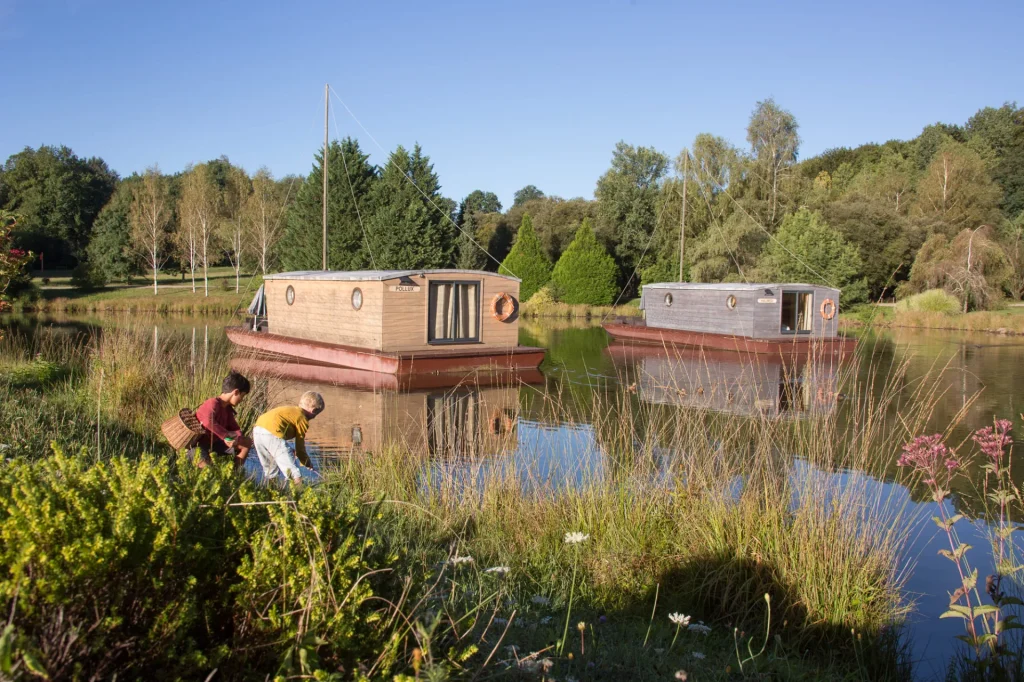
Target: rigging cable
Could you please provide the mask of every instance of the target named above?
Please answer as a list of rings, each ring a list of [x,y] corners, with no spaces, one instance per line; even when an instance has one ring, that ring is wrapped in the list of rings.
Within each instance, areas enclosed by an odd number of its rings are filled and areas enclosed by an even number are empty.
[[[433,199],[422,189],[416,183],[410,176],[409,168],[402,169],[402,174],[433,207],[441,216],[455,227],[502,269],[514,277],[519,277],[506,267],[501,267],[502,263],[477,241],[474,236],[457,224],[448,213],[439,207]],[[362,130],[384,154],[389,154],[384,148],[359,120],[331,85],[330,90],[338,101]]]
[[[345,173],[348,183],[349,193],[354,205],[360,227],[362,232],[365,245],[371,261],[372,268],[377,269],[369,238],[361,217],[361,213],[353,189],[351,176],[349,172],[343,144],[339,143],[341,151]],[[335,111],[332,108],[331,113],[335,126],[336,136],[340,133],[340,129],[337,123]]]

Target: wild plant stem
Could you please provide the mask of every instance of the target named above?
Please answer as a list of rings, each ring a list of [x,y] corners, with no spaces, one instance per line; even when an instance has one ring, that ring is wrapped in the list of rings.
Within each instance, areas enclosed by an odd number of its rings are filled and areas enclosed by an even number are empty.
[[[568,606],[562,637],[559,643],[559,647],[558,652],[560,656],[563,652],[567,636],[574,596],[575,587],[578,563],[578,550],[574,556],[573,572],[571,582]]]

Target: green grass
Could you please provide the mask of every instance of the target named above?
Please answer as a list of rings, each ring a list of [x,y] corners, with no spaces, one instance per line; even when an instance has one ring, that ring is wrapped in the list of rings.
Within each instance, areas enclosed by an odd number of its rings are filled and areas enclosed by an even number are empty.
[[[847,427],[832,412],[812,415],[805,422],[739,417],[636,402],[626,386],[593,407],[593,428],[605,458],[607,472],[559,489],[508,451],[494,455],[501,466],[475,468],[484,462],[431,466],[396,443],[325,470],[326,483],[305,492],[307,503],[328,511],[354,501],[366,512],[343,531],[374,540],[383,552],[363,569],[377,599],[359,620],[363,670],[468,680],[479,672],[490,679],[545,659],[553,678],[671,680],[682,669],[694,679],[901,679],[905,673],[888,625],[899,622],[906,606],[900,597],[903,513],[856,482],[840,489],[831,477],[812,473],[882,467],[910,431],[924,422],[934,398],[921,383],[898,420],[884,409],[896,396],[902,375],[896,369],[891,388],[874,398],[851,387],[849,405],[859,417]],[[45,334],[32,344],[11,337],[0,346],[3,366],[31,367],[42,361],[62,367],[63,379],[0,383],[4,455],[30,464],[46,459],[55,441],[67,455],[110,467],[109,477],[147,451],[159,455],[157,463],[145,460],[146,484],[133,483],[124,490],[177,490],[178,480],[198,486],[194,471],[181,478],[158,434],[161,420],[216,393],[230,350],[226,343],[213,344],[207,364],[193,364],[187,337],[160,339],[154,349],[151,329],[106,332],[89,349],[48,341]],[[267,642],[276,660],[293,655],[296,645],[324,661],[337,661],[339,641],[316,643],[316,628]],[[315,623],[333,610],[314,573],[283,591],[312,595],[288,608],[308,609]],[[571,384],[544,399],[544,421],[573,427],[578,411]],[[241,408],[240,420],[247,429],[267,403],[266,377],[254,377],[254,391]],[[684,630],[673,646],[674,629],[667,616],[676,611],[704,621],[713,629],[707,636]],[[576,547],[562,541],[566,532],[585,532],[590,538]],[[23,632],[28,652],[45,630]],[[239,489],[243,500],[265,500],[262,493]],[[298,524],[287,536],[313,541]],[[452,556],[473,556],[473,563],[452,565]],[[506,577],[486,572],[487,567],[508,566]],[[189,502],[173,493],[169,509]],[[175,546],[201,540],[184,533]],[[459,476],[462,464],[480,476]],[[669,452],[672,456],[664,469],[656,465]],[[207,565],[173,570],[208,571]],[[246,532],[271,532],[259,524]]]

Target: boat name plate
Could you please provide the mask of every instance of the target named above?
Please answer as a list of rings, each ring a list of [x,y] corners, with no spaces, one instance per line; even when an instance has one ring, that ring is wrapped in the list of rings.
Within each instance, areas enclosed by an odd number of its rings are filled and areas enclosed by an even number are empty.
[[[419,292],[421,288],[420,286],[398,285],[393,285],[389,287],[389,291],[396,292]]]
[[[772,304],[777,303],[777,299],[775,298],[758,298],[757,301],[760,304]]]

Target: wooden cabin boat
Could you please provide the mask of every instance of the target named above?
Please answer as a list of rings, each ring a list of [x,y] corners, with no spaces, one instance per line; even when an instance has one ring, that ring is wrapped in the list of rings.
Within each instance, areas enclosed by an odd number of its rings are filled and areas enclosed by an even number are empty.
[[[536,369],[544,358],[545,349],[518,346],[519,279],[491,272],[464,270],[373,270],[365,271],[305,271],[266,275],[262,292],[267,323],[250,328],[228,328],[229,340],[262,356],[298,358],[316,364],[397,375],[484,370]],[[258,299],[251,311],[259,312]]]
[[[856,341],[838,335],[838,289],[804,284],[756,284],[734,283],[711,284],[679,282],[650,284],[643,287],[641,299],[645,320],[621,319],[602,326],[616,340],[662,345],[676,345],[770,354],[789,353],[845,353],[854,350]]]

